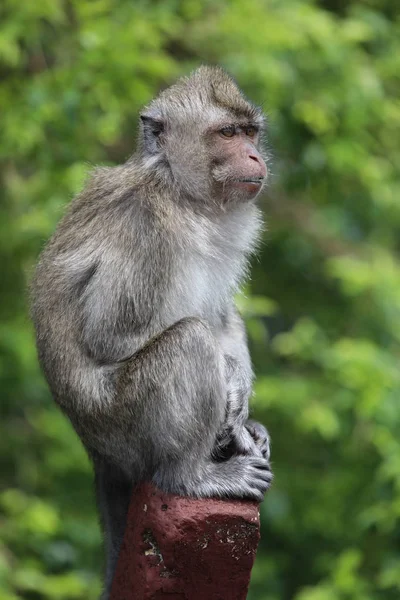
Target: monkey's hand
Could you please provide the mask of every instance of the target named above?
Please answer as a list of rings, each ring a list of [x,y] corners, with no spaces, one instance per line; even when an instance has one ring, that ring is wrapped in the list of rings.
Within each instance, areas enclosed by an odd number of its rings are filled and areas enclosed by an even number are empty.
[[[266,429],[262,424],[252,420],[247,420],[244,426],[231,430],[231,437],[228,446],[231,452],[237,454],[259,456],[269,461],[270,457],[270,438]]]
[[[268,460],[270,459],[270,438],[268,432],[264,426],[260,423],[252,420],[247,420],[245,427],[246,430],[250,435],[255,445],[259,450],[262,456]]]
[[[270,440],[269,435],[265,427],[256,421],[248,420],[248,401],[251,394],[251,378],[243,369],[240,363],[233,357],[225,355],[227,391],[227,399],[225,420],[218,434],[217,439],[216,455],[225,457],[237,454],[258,456],[270,460]]]

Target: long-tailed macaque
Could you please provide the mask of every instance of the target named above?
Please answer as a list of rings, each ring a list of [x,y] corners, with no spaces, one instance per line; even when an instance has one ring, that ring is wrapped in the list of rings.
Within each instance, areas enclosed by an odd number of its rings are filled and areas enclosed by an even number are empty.
[[[70,419],[94,464],[99,505],[104,526],[107,558],[106,589],[110,587],[125,525],[126,513],[133,485],[148,479],[165,491],[190,496],[262,499],[271,482],[268,433],[262,425],[248,420],[248,405],[253,375],[242,321],[235,308],[233,296],[246,273],[247,262],[259,235],[261,219],[255,200],[268,177],[261,141],[265,123],[261,111],[247,101],[230,76],[220,68],[202,67],[161,93],[141,114],[138,150],[123,166],[95,168],[85,188],[72,203],[41,256],[32,288],[32,309],[40,361],[55,400]]]

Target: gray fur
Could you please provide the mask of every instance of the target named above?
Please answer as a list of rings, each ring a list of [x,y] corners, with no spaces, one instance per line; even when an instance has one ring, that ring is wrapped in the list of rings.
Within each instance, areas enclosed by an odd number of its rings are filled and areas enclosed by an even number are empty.
[[[40,258],[32,288],[32,314],[36,329],[38,356],[55,399],[73,423],[94,464],[99,505],[105,532],[107,559],[106,588],[110,587],[124,529],[127,508],[133,485],[146,478],[168,492],[194,496],[225,496],[261,500],[271,481],[268,434],[262,426],[247,421],[253,374],[243,324],[233,304],[233,296],[246,273],[248,258],[255,246],[261,226],[260,212],[252,199],[244,200],[236,185],[238,174],[261,168],[249,155],[249,142],[234,141],[225,154],[215,147],[215,129],[233,121],[239,125],[250,120],[263,129],[263,115],[244,98],[231,78],[219,68],[202,67],[164,92],[143,111],[138,151],[124,166],[96,168],[83,192],[74,200]]]

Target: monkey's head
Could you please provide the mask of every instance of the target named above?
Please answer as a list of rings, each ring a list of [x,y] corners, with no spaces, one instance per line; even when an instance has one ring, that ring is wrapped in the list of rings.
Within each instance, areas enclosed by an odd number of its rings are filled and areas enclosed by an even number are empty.
[[[261,190],[267,178],[267,168],[262,154],[261,143],[265,120],[260,109],[252,105],[243,95],[231,77],[220,68],[203,66],[161,93],[141,114],[141,132],[139,149],[144,161],[150,168],[163,169],[163,175],[170,177],[175,188],[196,200],[221,204],[253,200]]]

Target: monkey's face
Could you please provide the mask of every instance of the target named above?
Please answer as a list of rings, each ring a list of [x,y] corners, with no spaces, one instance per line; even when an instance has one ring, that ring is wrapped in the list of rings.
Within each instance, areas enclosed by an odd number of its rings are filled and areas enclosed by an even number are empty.
[[[236,201],[246,201],[254,199],[262,189],[267,177],[267,168],[264,160],[259,150],[260,142],[260,129],[257,123],[247,120],[241,122],[227,123],[210,132],[208,144],[210,149],[212,166],[211,170],[215,192],[223,202]]]
[[[253,200],[260,192],[267,178],[267,168],[261,150],[261,138],[264,122],[262,112],[247,101],[233,80],[221,69],[213,67],[202,67],[187,78],[183,78],[153,101],[142,116],[142,147],[146,155],[151,155],[152,159],[149,164],[155,165],[171,175],[173,187],[188,196],[211,205],[222,205]]]

